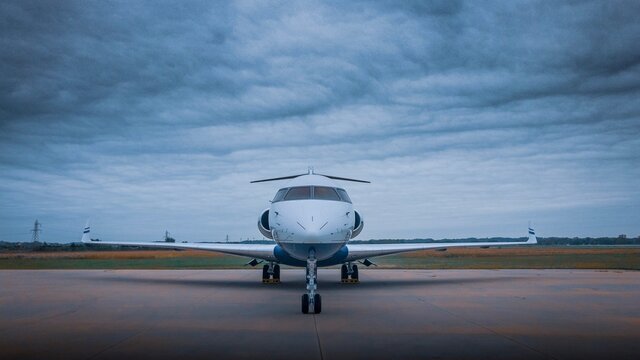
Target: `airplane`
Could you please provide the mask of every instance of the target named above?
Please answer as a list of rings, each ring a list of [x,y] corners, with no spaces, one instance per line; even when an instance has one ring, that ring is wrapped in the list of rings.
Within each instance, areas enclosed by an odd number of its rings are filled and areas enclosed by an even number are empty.
[[[274,240],[276,244],[248,244],[177,242],[173,243],[151,242],[96,241],[89,238],[90,228],[88,224],[84,229],[81,241],[86,243],[157,248],[205,250],[253,258],[247,265],[255,266],[264,261],[262,280],[266,283],[276,283],[280,281],[280,264],[306,268],[306,290],[301,299],[301,313],[321,313],[322,307],[321,297],[317,290],[317,268],[337,265],[341,265],[341,282],[359,282],[358,262],[368,267],[373,264],[369,258],[398,253],[430,249],[442,251],[454,247],[481,247],[537,244],[537,239],[530,225],[528,241],[509,242],[408,243],[390,244],[349,244],[348,242],[360,234],[364,226],[364,220],[361,214],[355,210],[346,190],[333,180],[363,183],[371,183],[368,181],[321,174],[316,174],[311,167],[307,173],[252,181],[256,183],[285,180],[290,180],[286,186],[279,189],[271,202],[270,207],[262,211],[258,218],[257,225],[261,235]]]

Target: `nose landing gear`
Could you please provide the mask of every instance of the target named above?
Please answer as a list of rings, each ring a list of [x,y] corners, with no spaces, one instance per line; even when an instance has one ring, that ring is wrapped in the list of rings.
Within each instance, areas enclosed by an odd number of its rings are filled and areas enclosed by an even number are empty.
[[[341,282],[344,283],[358,283],[359,281],[359,276],[358,269],[357,265],[353,264],[350,261],[349,263],[343,264],[341,267]]]
[[[274,263],[275,262],[271,262],[267,265],[263,265],[262,278],[262,282],[265,283],[269,283],[271,284],[280,282],[280,267],[279,265]]]
[[[317,285],[316,281],[317,279],[317,261],[315,257],[315,252],[312,248],[307,259],[306,270],[306,281],[307,293],[302,295],[301,306],[302,313],[306,314],[310,312],[318,314],[321,312],[321,298],[320,294],[316,293]]]

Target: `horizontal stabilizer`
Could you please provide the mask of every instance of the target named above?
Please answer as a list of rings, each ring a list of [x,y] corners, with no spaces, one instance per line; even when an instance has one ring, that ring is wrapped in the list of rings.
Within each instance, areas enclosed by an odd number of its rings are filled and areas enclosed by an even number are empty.
[[[274,181],[292,179],[301,176],[306,175],[308,174],[299,174],[297,175],[293,175],[281,177],[264,179],[258,180],[250,181],[250,183],[256,183]]]
[[[315,175],[322,176],[326,177],[330,179],[337,180],[347,181],[363,183],[370,183],[370,181],[355,179],[335,176],[315,173],[313,169],[310,167],[308,173],[272,178],[250,181],[250,183],[256,183],[274,181],[291,179],[306,175]]]
[[[319,174],[315,174],[317,175],[324,176],[331,179],[336,180],[349,181],[353,182],[366,183],[370,183],[370,181],[355,179],[340,177],[329,175]]]

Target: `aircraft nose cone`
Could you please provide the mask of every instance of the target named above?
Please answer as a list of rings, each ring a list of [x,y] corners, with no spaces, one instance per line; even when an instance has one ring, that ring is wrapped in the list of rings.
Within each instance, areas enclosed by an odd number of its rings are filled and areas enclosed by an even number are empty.
[[[297,222],[299,226],[307,232],[310,233],[319,233],[327,226],[328,222],[327,220],[318,221],[315,218],[313,221],[309,220],[305,221],[304,219],[299,219]]]
[[[302,217],[297,220],[298,231],[308,237],[320,237],[328,235],[329,221],[326,219],[316,216],[310,217]]]

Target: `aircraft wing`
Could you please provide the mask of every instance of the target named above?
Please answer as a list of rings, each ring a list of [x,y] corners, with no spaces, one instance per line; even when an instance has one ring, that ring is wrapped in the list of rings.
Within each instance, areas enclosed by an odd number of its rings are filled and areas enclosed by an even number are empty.
[[[274,253],[275,244],[239,244],[217,243],[180,242],[170,243],[172,242],[135,242],[113,241],[95,241],[90,239],[90,226],[85,226],[81,242],[88,244],[130,246],[150,248],[183,249],[188,249],[203,250],[260,259],[268,261],[276,261]]]
[[[478,247],[501,246],[528,245],[538,243],[533,229],[529,227],[529,236],[527,241],[513,242],[466,242],[444,243],[420,243],[378,244],[361,244],[347,245],[348,253],[346,261],[352,261],[364,259],[372,257],[388,255],[398,253],[432,249],[436,250],[457,247]]]

